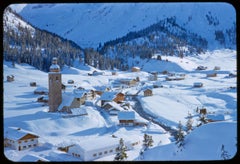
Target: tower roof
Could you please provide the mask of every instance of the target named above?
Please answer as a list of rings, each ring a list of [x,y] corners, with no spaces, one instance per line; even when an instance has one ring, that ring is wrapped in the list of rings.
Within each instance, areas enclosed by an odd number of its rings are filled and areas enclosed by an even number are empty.
[[[60,68],[58,64],[57,63],[57,59],[55,56],[52,60],[52,65],[50,67],[50,72],[60,72]]]

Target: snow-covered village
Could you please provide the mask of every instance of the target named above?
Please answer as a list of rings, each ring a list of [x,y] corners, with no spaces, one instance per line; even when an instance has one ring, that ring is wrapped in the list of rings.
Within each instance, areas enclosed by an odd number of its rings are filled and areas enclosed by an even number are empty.
[[[126,3],[122,12],[123,4],[99,3],[101,4],[19,4],[11,5],[5,9],[3,17],[4,32],[3,43],[4,56],[3,65],[3,123],[4,155],[7,160],[21,162],[98,161],[213,161],[228,160],[236,157],[238,140],[237,135],[237,63],[236,40],[236,14],[233,6],[226,3],[220,3],[218,8],[213,5],[198,3],[183,4],[179,3],[168,4],[162,3]],[[199,25],[199,29],[188,33],[199,20],[207,23]],[[119,26],[128,17],[129,22],[114,32],[114,25]],[[176,15],[184,6],[188,9],[181,17]],[[167,9],[175,9],[175,13],[168,13]],[[196,17],[200,13],[205,13],[204,17]],[[222,14],[220,9],[225,9],[227,14]],[[64,10],[64,15],[55,15]],[[37,39],[36,35],[41,35],[41,40]],[[104,22],[108,26],[104,30]],[[137,15],[140,20],[134,20]],[[177,16],[173,19],[171,14]],[[116,18],[119,22],[113,22]],[[183,34],[187,39],[183,39]],[[165,44],[159,40],[164,40]]]

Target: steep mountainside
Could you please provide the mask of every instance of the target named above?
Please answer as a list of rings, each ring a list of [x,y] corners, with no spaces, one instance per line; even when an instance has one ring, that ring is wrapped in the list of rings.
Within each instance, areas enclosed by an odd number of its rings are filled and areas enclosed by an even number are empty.
[[[3,19],[3,26],[4,30],[3,37],[3,50],[4,50],[3,54],[6,61],[12,61],[14,66],[14,62],[21,63],[27,63],[41,70],[48,71],[49,66],[51,63],[52,57],[59,57],[59,63],[61,67],[65,64],[69,65],[73,65],[73,60],[79,57],[82,53],[82,49],[77,45],[73,42],[62,38],[55,34],[37,28],[27,23],[17,14],[10,9],[12,8],[6,8],[4,12]]]
[[[100,43],[102,44],[110,40],[125,36],[127,33],[141,30],[166,18],[176,17],[176,23],[183,28],[204,38],[208,41],[208,49],[229,48],[236,49],[236,15],[234,7],[227,3],[93,3],[82,3],[78,4],[28,4],[21,10],[20,14],[27,20],[38,27],[55,33],[63,37],[74,41],[82,47],[98,47]]]

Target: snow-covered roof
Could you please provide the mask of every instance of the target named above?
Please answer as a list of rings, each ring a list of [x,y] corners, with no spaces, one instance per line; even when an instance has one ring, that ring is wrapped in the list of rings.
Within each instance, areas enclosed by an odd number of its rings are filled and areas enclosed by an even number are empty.
[[[108,136],[100,136],[102,137],[97,137],[93,139],[91,138],[92,139],[83,140],[78,144],[75,145],[69,148],[70,149],[74,149],[78,150],[79,149],[85,152],[87,152],[97,150],[101,150],[107,147],[118,146],[120,138],[119,140],[119,138],[115,138]]]
[[[88,92],[86,90],[76,89],[74,89],[73,92],[73,96],[76,98],[81,98]]]
[[[104,103],[103,107],[107,105],[108,104],[113,107],[108,110],[110,110],[115,109],[121,111],[125,110],[123,109],[124,108],[120,106],[120,105],[113,101],[109,102]]]
[[[118,92],[105,92],[101,95],[100,100],[112,101],[110,100],[112,100],[117,96]]]
[[[74,99],[74,98],[73,94],[69,93],[63,93],[62,96],[62,103],[59,105],[58,110],[60,110],[65,106],[70,106]]]
[[[60,71],[60,69],[59,65],[55,64],[52,64],[50,67],[50,71],[52,69],[56,70],[54,69],[59,69]]]
[[[107,86],[94,86],[94,89],[100,91],[104,91],[108,88],[110,87]]]
[[[87,114],[86,109],[84,108],[73,108],[71,109],[72,115],[78,115]]]
[[[135,112],[133,111],[119,111],[118,114],[118,120],[135,120]]]
[[[39,136],[34,133],[29,131],[14,127],[11,127],[7,128],[4,132],[4,137],[9,139],[16,140],[14,141],[19,140],[25,136],[29,134],[32,135],[33,135],[34,138],[39,138],[37,137]]]
[[[207,117],[207,119],[210,119],[214,121],[221,121],[225,120],[225,119],[224,115],[220,114],[214,114],[216,115],[212,114],[208,114]]]
[[[38,87],[33,91],[36,92],[48,92],[48,89],[44,87],[38,86],[40,87]]]

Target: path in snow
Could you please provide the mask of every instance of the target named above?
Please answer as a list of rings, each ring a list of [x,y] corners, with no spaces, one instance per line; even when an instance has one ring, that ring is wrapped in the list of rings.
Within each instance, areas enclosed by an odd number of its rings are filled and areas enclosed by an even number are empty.
[[[159,118],[144,111],[142,106],[140,102],[136,97],[137,96],[131,96],[133,101],[135,102],[135,105],[133,109],[142,117],[149,121],[150,121],[158,125],[168,132],[170,132],[171,135],[175,137],[176,137],[177,133],[177,130],[163,124],[164,123],[159,122]]]

